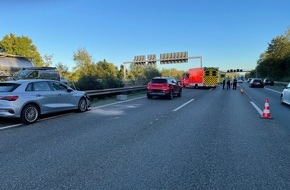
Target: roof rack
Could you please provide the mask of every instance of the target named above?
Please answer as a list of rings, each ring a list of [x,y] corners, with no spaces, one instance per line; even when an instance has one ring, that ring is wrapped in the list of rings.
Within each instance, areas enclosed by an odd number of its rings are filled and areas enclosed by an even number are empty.
[[[57,70],[57,68],[55,67],[31,67],[27,68],[23,68],[23,70]]]

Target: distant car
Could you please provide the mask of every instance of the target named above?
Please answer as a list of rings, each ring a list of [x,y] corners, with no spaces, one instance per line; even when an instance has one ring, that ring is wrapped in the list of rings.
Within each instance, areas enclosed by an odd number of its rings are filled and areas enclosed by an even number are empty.
[[[280,97],[280,101],[283,105],[283,103],[290,105],[290,82],[282,92]]]
[[[269,85],[274,86],[274,81],[272,79],[266,78],[265,78],[263,82],[265,86],[266,85]]]
[[[28,79],[22,80],[0,82],[0,117],[15,118],[19,118],[23,123],[28,124],[36,122],[40,115],[54,112],[58,112],[68,110],[77,110],[83,112],[89,109],[90,105],[90,99],[85,92],[79,91],[74,90],[59,81],[52,80],[36,79]]]
[[[181,97],[182,93],[182,87],[179,81],[177,81],[174,79],[170,77],[154,77],[148,85],[147,88],[147,98],[150,99],[154,96],[161,97],[166,97],[171,100],[172,98],[173,100],[174,95],[177,95],[179,97]]]
[[[249,86],[252,87],[257,87],[264,88],[264,85],[262,79],[258,78],[254,78],[250,81]]]
[[[238,79],[237,82],[238,83],[243,83],[243,80],[242,79]]]

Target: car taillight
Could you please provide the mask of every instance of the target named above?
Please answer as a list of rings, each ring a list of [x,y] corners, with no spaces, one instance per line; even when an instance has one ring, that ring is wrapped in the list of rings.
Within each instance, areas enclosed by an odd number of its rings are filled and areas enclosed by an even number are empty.
[[[0,100],[14,101],[15,101],[20,97],[16,96],[2,96],[1,98],[0,96]]]
[[[163,84],[163,88],[167,88],[170,87],[170,84]]]

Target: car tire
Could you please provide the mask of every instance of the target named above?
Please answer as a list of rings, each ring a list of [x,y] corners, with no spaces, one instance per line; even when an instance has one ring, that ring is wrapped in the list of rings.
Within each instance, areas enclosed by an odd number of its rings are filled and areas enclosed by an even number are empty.
[[[175,97],[174,96],[173,90],[171,90],[168,96],[168,99],[171,100]]]
[[[36,105],[32,104],[27,104],[29,105],[24,106],[23,110],[22,108],[20,119],[22,123],[27,124],[31,124],[36,122],[38,118],[40,113],[39,109]]]
[[[195,84],[194,88],[197,89],[198,89],[198,84]]]
[[[78,107],[78,111],[80,112],[84,112],[88,109],[87,102],[85,99],[86,98],[82,98],[79,100]]]
[[[280,99],[280,103],[283,104],[284,104],[283,100],[283,96],[281,94]]]
[[[178,95],[178,97],[181,97],[182,95],[182,89],[180,89]]]

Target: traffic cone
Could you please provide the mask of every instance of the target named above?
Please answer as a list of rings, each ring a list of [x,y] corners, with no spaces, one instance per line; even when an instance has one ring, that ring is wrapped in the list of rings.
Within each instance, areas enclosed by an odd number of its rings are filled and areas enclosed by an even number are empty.
[[[266,98],[266,100],[264,108],[262,115],[262,118],[266,118],[267,119],[271,118],[270,115],[270,111],[268,98]]]
[[[240,89],[240,93],[243,94],[244,93],[243,89]]]

